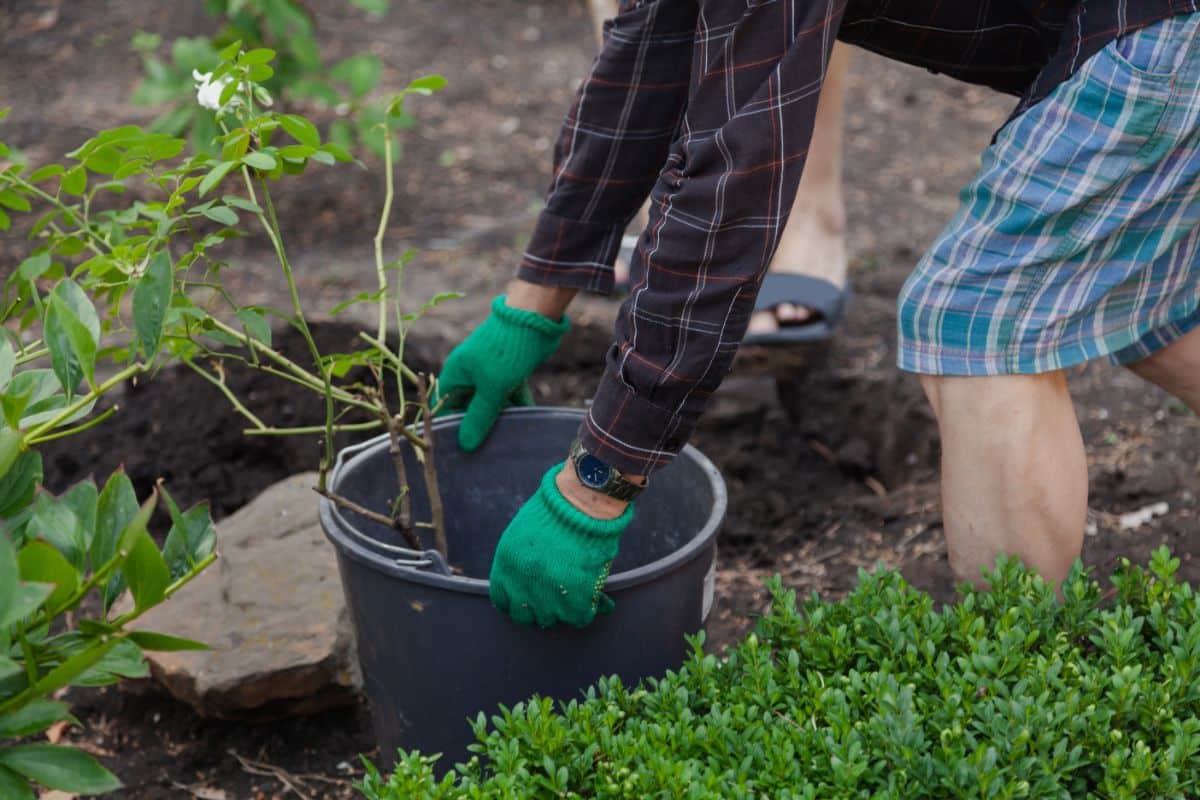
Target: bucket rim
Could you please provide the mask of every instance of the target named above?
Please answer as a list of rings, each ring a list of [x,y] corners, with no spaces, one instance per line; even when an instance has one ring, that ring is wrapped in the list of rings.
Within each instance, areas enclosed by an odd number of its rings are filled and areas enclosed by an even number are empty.
[[[692,445],[686,445],[677,456],[696,464],[707,481],[713,497],[712,507],[702,528],[682,546],[655,560],[631,569],[611,574],[605,586],[606,591],[618,592],[650,581],[675,571],[704,554],[712,545],[726,514],[728,502],[727,487],[719,471],[709,458]],[[402,565],[362,544],[341,527],[352,527],[327,498],[321,497],[319,501],[319,519],[325,535],[342,554],[378,572],[393,577],[468,594],[488,595],[490,581],[480,578],[443,575],[416,567]],[[356,462],[391,446],[386,433],[352,446],[355,455],[347,459],[340,458],[330,477],[330,487],[336,487],[342,472]],[[567,418],[581,422],[587,413],[586,409],[546,406],[511,407],[502,412],[501,417],[533,416],[547,418]],[[465,414],[454,414],[436,418],[433,423],[435,431],[457,426]]]

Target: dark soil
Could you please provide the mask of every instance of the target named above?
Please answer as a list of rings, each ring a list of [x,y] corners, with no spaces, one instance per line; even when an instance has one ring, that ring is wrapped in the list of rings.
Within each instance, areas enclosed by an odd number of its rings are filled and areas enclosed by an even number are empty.
[[[762,579],[780,572],[788,585],[834,599],[853,588],[859,568],[893,567],[941,600],[953,600],[938,507],[936,430],[915,381],[894,371],[894,297],[917,256],[954,209],[954,196],[1012,102],[866,56],[856,59],[849,95],[847,185],[856,300],[826,362],[784,381],[786,407],[777,401],[775,381],[742,364],[715,399],[693,442],[717,462],[730,488],[730,513],[720,539],[719,599],[710,624],[710,643],[718,649],[736,640],[766,603]],[[430,320],[429,334],[410,351],[431,370],[507,278],[534,213],[559,117],[593,47],[582,2],[535,3],[524,0],[472,0],[459,6],[395,0],[387,20],[367,25],[340,3],[320,4],[320,26],[332,56],[369,48],[383,56],[389,86],[434,70],[451,78],[447,94],[421,105],[421,122],[407,143],[392,245],[424,248],[410,270],[416,296],[451,287],[472,292],[471,300]],[[82,724],[67,737],[95,753],[127,782],[122,798],[222,797],[348,797],[359,753],[373,748],[364,707],[260,726],[202,721],[170,698],[111,689],[70,693]],[[0,104],[15,107],[0,136],[37,158],[63,153],[98,128],[153,116],[126,103],[138,64],[125,43],[139,26],[171,36],[200,33],[208,24],[197,3],[0,1]],[[91,433],[45,449],[48,486],[58,489],[91,473],[101,478],[123,463],[142,494],[160,477],[182,505],[210,499],[218,519],[235,510],[273,481],[316,464],[315,440],[247,439],[215,389],[187,371],[169,369],[141,385],[126,388],[120,414]],[[1085,560],[1104,574],[1124,555],[1139,561],[1164,541],[1183,559],[1183,576],[1200,581],[1200,538],[1196,534],[1200,423],[1159,392],[1124,374],[1096,364],[1071,375],[1090,456],[1093,531],[1086,541]],[[363,287],[364,244],[375,224],[361,197],[376,190],[368,172],[313,173],[280,196],[280,213],[293,231],[305,296],[321,308]],[[533,388],[541,402],[579,404],[591,395],[609,339],[612,306],[591,304]],[[235,372],[230,382],[265,418],[281,424],[313,424],[322,417],[316,400]],[[249,239],[234,274],[251,291],[274,292],[266,255]],[[1123,530],[1119,515],[1163,501],[1170,510],[1135,530]],[[28,245],[15,233],[0,238],[0,272],[6,271]],[[322,325],[318,336],[331,350],[343,348],[354,333],[349,327]],[[279,334],[281,347],[299,353],[295,337]]]

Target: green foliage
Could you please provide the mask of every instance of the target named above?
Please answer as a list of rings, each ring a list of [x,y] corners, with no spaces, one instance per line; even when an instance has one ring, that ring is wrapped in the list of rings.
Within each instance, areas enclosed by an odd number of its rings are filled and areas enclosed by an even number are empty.
[[[30,782],[49,788],[96,795],[119,788],[120,782],[90,756],[71,747],[18,741],[38,734],[60,720],[73,720],[66,704],[47,699],[65,686],[102,686],[126,677],[144,677],[147,673],[142,650],[195,648],[203,645],[163,634],[126,631],[126,625],[190,581],[214,559],[215,541],[210,537],[190,541],[184,566],[173,578],[165,559],[145,530],[154,499],[143,505],[114,503],[111,497],[133,497],[127,476],[116,473],[103,494],[88,480],[55,497],[40,489],[22,510],[4,516],[6,530],[0,531],[0,788],[4,797],[33,797]],[[132,610],[119,616],[111,612],[112,586],[129,585],[135,602]],[[80,612],[86,597],[98,591],[107,597],[97,617]],[[63,625],[70,614],[74,624]]]
[[[277,76],[274,50],[229,43],[214,51],[189,40],[173,47],[182,64],[213,56],[205,100],[217,111],[201,110],[217,145],[215,153],[191,152],[183,139],[130,125],[100,132],[57,163],[31,167],[15,159],[0,168],[0,229],[9,229],[13,215],[27,215],[30,250],[4,282],[0,311],[0,798],[33,798],[33,785],[88,795],[112,791],[120,783],[85,752],[29,740],[70,713],[53,695],[67,686],[97,686],[148,673],[142,651],[194,649],[203,645],[163,633],[128,630],[129,624],[187,584],[215,559],[216,538],[207,503],[183,511],[163,488],[141,505],[127,476],[118,471],[100,487],[87,480],[56,496],[45,490],[38,444],[89,429],[119,410],[93,413],[99,399],[128,380],[148,376],[177,358],[215,385],[260,435],[314,432],[269,429],[226,387],[222,365],[227,359],[256,366],[323,395],[327,400],[325,468],[332,465],[332,442],[340,416],[354,409],[372,415],[353,429],[403,429],[413,418],[411,405],[393,416],[382,399],[384,387],[361,387],[315,348],[271,200],[270,184],[311,166],[354,161],[349,153],[302,116],[273,111],[267,82]],[[379,326],[360,351],[343,356],[380,379],[393,375],[403,400],[403,379],[428,390],[426,379],[404,370],[403,332],[424,312],[445,298],[440,295],[415,314],[402,314],[398,286],[405,260],[383,264],[383,225],[376,240]],[[271,241],[292,306],[284,310],[241,305],[222,282],[222,244],[244,234],[242,221],[250,221]],[[308,34],[292,0],[225,0],[212,3],[235,15],[266,9],[288,17],[297,28],[272,28],[276,37]],[[394,96],[383,110],[382,139],[390,169],[392,137],[406,95],[427,95],[445,82],[431,76],[417,81]],[[311,348],[309,368],[271,347],[270,315],[300,329]],[[173,522],[161,550],[146,528],[160,494]],[[345,78],[359,92],[375,87],[365,62],[353,62]],[[389,324],[399,333],[399,347],[388,345]],[[392,200],[390,173],[385,210]],[[13,152],[0,141],[0,155]]]
[[[211,37],[182,37],[165,44],[159,35],[142,32],[136,35],[132,43],[143,59],[143,76],[132,99],[146,106],[170,106],[152,125],[154,131],[175,136],[187,135],[195,149],[213,153],[212,142],[220,133],[211,116],[195,104],[196,86],[193,72],[209,73],[221,62],[223,49],[235,44],[259,58],[253,79],[289,109],[336,109],[338,118],[328,127],[327,138],[343,150],[352,150],[361,142],[382,158],[383,154],[379,124],[384,120],[384,109],[369,97],[379,85],[383,66],[378,56],[357,53],[330,65],[321,56],[314,17],[300,0],[204,0],[205,11],[218,22],[219,30]],[[375,17],[387,14],[391,0],[347,0],[350,4]],[[285,129],[302,143],[316,148],[316,129],[300,117],[293,117],[312,130],[307,140],[285,125]],[[412,122],[406,115],[401,122],[406,126]]]
[[[858,589],[839,604],[810,599],[797,608],[795,595],[772,581],[773,607],[750,636],[723,659],[704,654],[696,640],[693,655],[679,671],[632,689],[610,678],[559,710],[540,698],[475,723],[478,755],[439,781],[434,758],[403,752],[394,774],[384,779],[371,765],[360,789],[371,800],[442,800],[502,798],[687,798],[721,800],[825,798],[1189,798],[1200,790],[1200,603],[1193,588],[1174,577],[1179,563],[1164,549],[1154,554],[1148,570],[1124,564],[1115,579],[1116,597],[1103,604],[1100,587],[1077,567],[1059,603],[1050,587],[1012,561],[999,565],[986,592],[967,590],[960,604],[936,610],[928,597],[910,588],[896,573],[862,574]]]

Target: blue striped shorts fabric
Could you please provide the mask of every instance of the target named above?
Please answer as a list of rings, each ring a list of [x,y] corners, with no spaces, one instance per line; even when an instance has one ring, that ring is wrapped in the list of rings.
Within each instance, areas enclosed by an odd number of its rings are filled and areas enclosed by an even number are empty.
[[[1150,356],[1200,324],[1200,14],[1185,14],[1123,36],[1081,65],[1073,77],[1008,125],[984,153],[978,173],[962,192],[959,210],[907,280],[898,301],[899,367],[922,374],[975,376],[1044,373],[1106,355],[1119,364]]]

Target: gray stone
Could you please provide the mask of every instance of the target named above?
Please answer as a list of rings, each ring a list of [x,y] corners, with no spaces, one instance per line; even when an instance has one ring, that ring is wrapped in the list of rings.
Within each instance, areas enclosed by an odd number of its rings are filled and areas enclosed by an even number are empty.
[[[361,685],[351,627],[341,588],[334,549],[320,530],[314,472],[280,481],[218,526],[219,561],[169,601],[138,619],[135,628],[179,635],[210,644],[211,651],[148,654],[152,677],[174,696],[192,706],[201,716],[230,719],[270,718],[317,711],[351,702]]]

